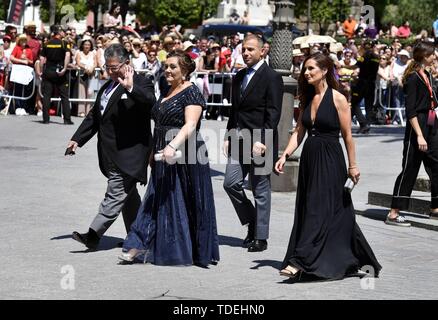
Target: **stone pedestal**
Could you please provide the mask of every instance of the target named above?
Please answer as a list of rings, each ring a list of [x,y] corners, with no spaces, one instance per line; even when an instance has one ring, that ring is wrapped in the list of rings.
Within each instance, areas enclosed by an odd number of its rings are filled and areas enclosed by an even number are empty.
[[[284,85],[284,92],[282,104],[282,112],[278,128],[279,136],[279,156],[281,156],[287,145],[293,128],[294,102],[294,96],[297,86],[297,81],[291,77],[283,77]],[[284,174],[279,175],[273,174],[271,176],[271,190],[277,192],[289,192],[296,191],[298,179],[299,157],[295,155],[290,158],[285,164],[284,169]]]

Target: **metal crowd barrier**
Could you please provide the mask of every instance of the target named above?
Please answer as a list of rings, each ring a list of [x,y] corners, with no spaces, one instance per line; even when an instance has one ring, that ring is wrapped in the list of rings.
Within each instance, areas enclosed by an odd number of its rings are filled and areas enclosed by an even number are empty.
[[[10,81],[10,77],[12,68],[12,64],[7,64],[2,62],[0,65],[0,69],[4,74],[4,90],[0,90],[0,99],[5,99],[8,101],[3,101],[5,106],[0,112],[3,115],[7,115],[11,104],[13,99],[23,101],[30,99],[34,95],[35,91],[35,71],[32,69],[31,71],[33,80],[27,85],[17,83]],[[17,91],[21,91],[21,94],[19,96]],[[21,90],[17,89],[17,86],[22,88]]]
[[[232,78],[236,73],[217,72],[213,73],[205,72],[195,72],[193,76],[197,79],[200,79],[200,76],[204,76],[208,75],[209,93],[206,103],[207,103],[207,106],[217,106],[221,107],[225,106],[227,107],[231,106],[232,96],[232,88],[231,84]],[[205,90],[201,90],[202,93]]]
[[[12,70],[12,65],[10,64],[0,63],[0,69],[4,70],[6,75],[5,79],[5,90],[4,91],[0,91],[0,98],[6,98],[18,100],[25,100],[29,99],[34,95],[35,91],[35,72],[36,71],[32,70],[33,77],[33,80],[27,85],[25,85],[17,84],[21,86],[21,95],[15,95],[16,91],[16,87],[17,83],[9,81],[10,74],[11,68]],[[30,86],[32,91],[31,92],[28,96],[24,96],[25,93]],[[12,90],[7,90],[10,89],[6,87],[6,86],[11,85],[12,85]],[[11,92],[13,94],[8,94]]]
[[[376,82],[375,97],[373,105],[377,104],[383,107],[385,111],[387,110],[391,111],[395,111],[397,116],[400,120],[400,124],[405,127],[406,123],[403,113],[405,112],[405,108],[403,107],[393,107],[391,106],[392,102],[391,97],[392,99],[392,86],[390,82],[388,82],[387,92],[386,107],[382,100],[383,92],[383,91],[380,85]],[[392,121],[396,118],[395,117],[391,119]]]
[[[206,99],[207,107],[213,108],[217,108],[219,116],[222,116],[222,107],[231,107],[232,95],[232,78],[236,73],[220,72],[194,72],[191,79],[200,89]],[[19,100],[26,100],[31,98],[34,94],[36,89],[35,73],[33,70],[33,75],[34,79],[31,84],[32,88],[31,93],[25,97],[24,92],[26,91],[23,87],[21,94],[17,93],[15,89],[15,83],[11,82],[12,89],[7,92],[0,92],[0,98],[9,98],[9,104],[12,99]],[[95,95],[104,82],[99,79],[98,75],[102,69],[100,68],[95,68],[94,76],[90,80],[97,81],[93,84],[97,86],[93,90],[93,98],[82,98],[69,96],[69,103],[89,103],[93,104],[95,101]],[[67,68],[69,88],[72,86],[74,77],[80,77],[79,69],[73,68]],[[135,69],[136,72],[149,75],[154,83],[154,88],[158,80],[148,69]],[[58,102],[57,114],[60,110],[60,104],[61,98],[59,97],[52,97],[50,102]],[[41,80],[38,89],[39,94],[43,99]],[[204,90],[205,83],[208,83],[208,89]],[[208,77],[208,81],[204,81],[204,77]],[[200,85],[202,80],[202,86]]]

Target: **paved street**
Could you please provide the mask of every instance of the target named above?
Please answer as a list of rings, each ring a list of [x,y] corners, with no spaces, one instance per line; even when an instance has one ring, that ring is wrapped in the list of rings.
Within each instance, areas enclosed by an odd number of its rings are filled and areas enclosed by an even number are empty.
[[[385,225],[381,220],[357,216],[357,221],[383,267],[381,277],[373,282],[356,278],[327,282],[289,283],[277,274],[285,253],[293,221],[295,193],[274,193],[272,197],[271,231],[268,250],[260,253],[249,253],[239,245],[247,230],[240,225],[233,208],[222,187],[225,164],[211,164],[220,242],[221,263],[206,270],[196,267],[158,267],[150,264],[118,265],[117,257],[122,250],[115,245],[126,236],[121,217],[108,231],[97,252],[88,252],[70,236],[73,230],[85,232],[95,215],[106,188],[106,181],[98,168],[95,137],[73,157],[64,157],[65,146],[82,119],[74,118],[75,126],[63,126],[61,117],[53,117],[51,125],[41,125],[37,117],[1,116],[0,122],[0,212],[2,221],[0,225],[0,275],[1,279],[0,299],[313,299],[438,299],[438,293],[438,232],[417,228],[403,228]],[[367,210],[367,191],[391,193],[395,179],[401,168],[402,128],[374,128],[369,135],[356,138],[357,154],[362,180],[352,193],[356,209]],[[225,128],[226,122],[204,121],[202,126],[217,132]],[[216,158],[218,147],[212,138],[208,142],[211,158]],[[146,188],[140,186],[139,191],[142,196]],[[385,209],[377,209],[383,218]]]

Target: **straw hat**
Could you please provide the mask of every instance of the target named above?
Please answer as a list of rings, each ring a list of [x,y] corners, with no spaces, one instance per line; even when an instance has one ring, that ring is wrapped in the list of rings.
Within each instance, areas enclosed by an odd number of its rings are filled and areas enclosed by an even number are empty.
[[[23,26],[26,28],[31,27],[35,27],[36,29],[36,23],[34,21],[30,21],[28,22]]]
[[[183,51],[185,51],[190,48],[194,46],[194,44],[190,41],[185,41],[183,44]]]
[[[132,41],[132,45],[141,45],[142,43],[140,39],[136,38],[135,37]]]
[[[160,39],[158,35],[155,34],[151,36],[151,41],[160,41]]]
[[[293,52],[293,57],[299,56],[303,56],[305,54],[299,49],[294,49]]]

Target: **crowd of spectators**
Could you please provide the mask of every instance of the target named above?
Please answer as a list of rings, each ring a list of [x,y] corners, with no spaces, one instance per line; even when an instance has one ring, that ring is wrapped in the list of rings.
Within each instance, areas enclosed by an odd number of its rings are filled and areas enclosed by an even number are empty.
[[[196,38],[192,35],[184,39],[179,26],[171,25],[162,26],[161,32],[155,32],[149,28],[142,28],[138,25],[124,25],[120,13],[120,6],[115,3],[104,16],[102,26],[95,30],[89,26],[83,34],[78,35],[74,27],[66,27],[61,37],[72,54],[69,69],[70,97],[81,99],[71,103],[72,114],[81,117],[86,116],[100,87],[108,78],[104,66],[104,51],[110,44],[121,43],[129,53],[134,69],[153,80],[157,97],[167,86],[163,76],[162,64],[169,52],[175,49],[183,49],[196,63],[196,72],[191,80],[200,88],[207,100],[211,95],[209,82],[213,81],[210,75],[215,73],[232,74],[245,67],[242,56],[242,34],[232,34],[219,39],[213,36]],[[382,108],[403,108],[404,101],[401,78],[412,56],[412,44],[402,45],[400,40],[412,37],[413,41],[433,41],[425,30],[413,38],[408,20],[399,28],[392,24],[385,30],[377,30],[373,23],[367,25],[363,19],[357,21],[350,15],[343,23],[338,21],[334,28],[328,29],[328,34],[338,39],[345,37],[345,44],[340,43],[303,45],[294,49],[291,71],[293,77],[298,78],[304,59],[314,51],[323,51],[332,57],[336,66],[336,75],[346,96],[351,99],[351,87],[359,73],[357,61],[360,57],[360,49],[365,41],[372,40],[373,50],[379,58],[379,69],[376,80],[375,105]],[[32,92],[29,88],[8,82],[8,76],[14,64],[21,64],[34,68],[36,92],[31,99],[24,100],[14,99],[13,106],[8,112],[19,115],[36,114],[41,115],[41,80],[40,56],[42,48],[50,38],[50,34],[37,32],[35,24],[31,22],[25,25],[23,34],[18,35],[15,27],[9,25],[0,41],[0,91],[6,91],[16,96],[27,96]],[[400,123],[394,112],[386,111],[385,123]],[[222,82],[224,91],[230,90],[231,76],[223,76]],[[265,62],[270,63],[270,43],[265,40]],[[210,110],[203,116],[215,118],[219,115]],[[438,33],[438,20],[433,25],[434,35]],[[0,108],[5,107],[4,99],[0,99]],[[438,72],[433,67],[432,73],[438,77]],[[379,41],[386,38],[385,43]],[[224,105],[229,102],[224,99]]]

